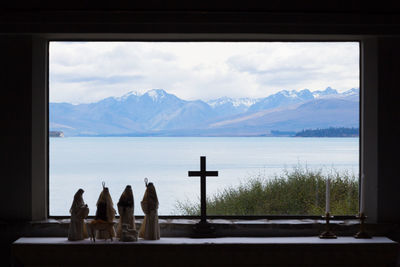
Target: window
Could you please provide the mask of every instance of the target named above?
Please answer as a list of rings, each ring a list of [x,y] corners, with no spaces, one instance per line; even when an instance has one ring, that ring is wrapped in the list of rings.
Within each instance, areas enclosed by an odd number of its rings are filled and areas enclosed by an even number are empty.
[[[155,183],[159,195],[161,215],[195,214],[199,185],[198,178],[187,177],[187,171],[199,169],[199,156],[207,155],[207,169],[219,171],[220,177],[207,179],[208,196],[211,200],[209,214],[222,215],[261,215],[275,214],[306,215],[321,214],[324,204],[325,177],[335,176],[335,171],[341,173],[336,185],[344,193],[335,195],[336,212],[343,215],[353,215],[357,209],[359,160],[359,42],[353,42],[139,42],[50,42],[49,122],[50,134],[49,145],[49,195],[50,215],[67,215],[73,194],[80,186],[86,190],[84,197],[94,215],[96,202],[103,180],[109,186],[115,204],[127,183],[132,185],[136,204],[135,214],[141,214],[139,204],[144,192],[143,178],[147,177]],[[273,174],[285,177],[285,169],[292,180],[273,180]],[[300,206],[293,200],[303,194],[307,194]],[[346,170],[349,180],[342,179]]]

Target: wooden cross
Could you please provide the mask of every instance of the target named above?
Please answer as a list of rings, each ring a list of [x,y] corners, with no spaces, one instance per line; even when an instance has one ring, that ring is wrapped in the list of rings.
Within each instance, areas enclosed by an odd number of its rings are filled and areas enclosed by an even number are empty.
[[[188,176],[191,177],[195,176],[199,176],[201,177],[200,181],[201,185],[201,218],[200,223],[203,224],[207,223],[206,218],[206,177],[209,176],[218,176],[218,171],[206,171],[206,157],[201,155],[200,160],[200,171],[188,171]]]

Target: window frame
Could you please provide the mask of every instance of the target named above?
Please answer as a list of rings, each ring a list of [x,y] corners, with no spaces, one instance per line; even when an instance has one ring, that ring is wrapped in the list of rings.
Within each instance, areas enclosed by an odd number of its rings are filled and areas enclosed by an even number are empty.
[[[41,112],[33,112],[32,117],[32,139],[35,140],[39,135],[41,140],[45,137],[44,147],[38,147],[34,148],[36,141],[32,142],[32,155],[39,151],[40,155],[44,155],[45,160],[43,163],[43,157],[39,160],[32,156],[32,166],[39,165],[36,169],[32,168],[32,184],[37,186],[33,186],[32,207],[32,215],[33,219],[58,219],[69,218],[69,216],[51,216],[49,209],[49,139],[48,135],[49,123],[48,117],[49,113],[49,43],[53,41],[155,41],[170,41],[175,42],[195,41],[199,42],[226,41],[255,42],[259,41],[282,42],[359,42],[359,54],[360,101],[359,112],[360,116],[359,125],[360,130],[359,143],[359,173],[365,173],[366,160],[369,162],[370,169],[377,170],[377,161],[366,159],[365,154],[365,147],[370,145],[364,138],[367,131],[364,127],[364,122],[368,119],[371,114],[376,116],[377,110],[377,106],[373,105],[371,112],[364,114],[365,108],[365,84],[373,84],[367,88],[372,89],[377,74],[370,70],[368,72],[376,75],[366,77],[365,72],[365,43],[371,43],[374,50],[374,40],[370,41],[362,36],[312,36],[302,35],[298,36],[292,35],[282,35],[277,38],[276,35],[260,34],[183,34],[179,35],[169,34],[126,34],[122,36],[115,36],[108,34],[89,35],[83,38],[73,34],[58,34],[38,37],[33,42],[38,44],[34,47],[36,58],[33,59],[33,70],[41,79],[33,80],[33,100],[32,110],[37,110],[37,106],[42,106]],[[248,220],[262,219],[275,220],[306,219],[320,219],[320,216],[297,215],[227,216],[222,215],[220,216],[207,216],[211,219],[226,219],[231,220],[235,219]],[[162,219],[200,219],[200,216],[158,216]],[[339,215],[334,218],[341,219],[354,219],[355,215]],[[367,135],[371,135],[371,139],[376,138],[377,134],[375,131]],[[43,115],[43,103],[45,103],[45,111]],[[375,195],[369,203],[376,199]],[[144,216],[134,216],[140,219]],[[43,196],[43,191],[45,191],[45,199]]]

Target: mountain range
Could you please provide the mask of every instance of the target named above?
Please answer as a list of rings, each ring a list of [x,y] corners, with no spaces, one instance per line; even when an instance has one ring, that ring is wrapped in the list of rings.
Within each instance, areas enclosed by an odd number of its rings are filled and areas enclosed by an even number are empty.
[[[307,89],[298,91],[294,90],[290,91],[284,90],[263,98],[234,98],[224,97],[207,101],[198,100],[190,101],[181,99],[161,89],[152,89],[143,94],[131,92],[121,97],[109,97],[94,103],[73,105],[69,103],[49,103],[50,131],[63,131],[66,136],[266,136],[271,135],[271,131],[297,132],[306,129],[334,127],[359,127],[359,88],[353,88],[341,94],[329,87],[324,90],[311,92]]]

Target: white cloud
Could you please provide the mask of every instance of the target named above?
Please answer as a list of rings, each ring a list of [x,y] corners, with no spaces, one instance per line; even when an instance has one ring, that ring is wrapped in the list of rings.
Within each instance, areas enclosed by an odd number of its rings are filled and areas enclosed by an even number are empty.
[[[358,43],[350,42],[335,43],[323,42],[318,43],[236,42],[136,42],[51,42],[50,47],[50,102],[88,103],[110,96],[120,96],[130,91],[144,92],[154,88],[161,88],[184,99],[210,99],[223,96],[238,97],[264,97],[283,89],[296,90],[307,88],[311,90],[320,90],[330,86],[341,91],[347,90],[353,87],[359,87],[359,50]]]

